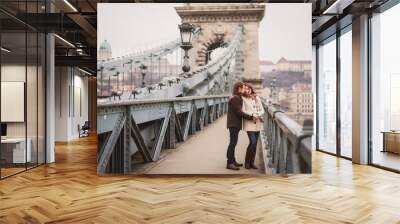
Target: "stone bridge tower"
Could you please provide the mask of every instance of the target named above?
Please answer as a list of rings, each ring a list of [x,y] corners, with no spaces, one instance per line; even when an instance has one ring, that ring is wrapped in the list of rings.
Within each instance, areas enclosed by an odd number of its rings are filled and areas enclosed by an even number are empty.
[[[225,45],[229,43],[234,34],[235,29],[238,25],[242,25],[244,29],[242,36],[241,46],[236,61],[236,67],[243,81],[253,83],[257,89],[261,83],[259,65],[259,57],[258,34],[259,23],[264,16],[265,6],[258,3],[221,3],[217,4],[213,3],[187,3],[181,7],[175,7],[176,11],[181,18],[183,22],[191,23],[201,27],[201,31],[199,35],[192,40],[193,48],[189,52],[191,68],[195,68],[206,64],[209,60],[209,56],[208,52]]]

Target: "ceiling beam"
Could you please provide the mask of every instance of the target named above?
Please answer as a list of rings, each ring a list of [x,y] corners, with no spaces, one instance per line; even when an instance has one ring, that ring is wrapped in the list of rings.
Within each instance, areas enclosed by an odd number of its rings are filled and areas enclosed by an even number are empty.
[[[97,60],[95,57],[87,56],[55,56],[55,65],[58,66],[67,66],[82,67],[86,67],[94,71],[96,71],[97,65]]]
[[[85,33],[89,38],[86,38],[86,40],[90,45],[91,46],[96,46],[97,31],[87,20],[87,19],[82,16],[83,15],[72,13],[74,14],[68,14],[67,16],[72,20],[79,26],[80,26]]]

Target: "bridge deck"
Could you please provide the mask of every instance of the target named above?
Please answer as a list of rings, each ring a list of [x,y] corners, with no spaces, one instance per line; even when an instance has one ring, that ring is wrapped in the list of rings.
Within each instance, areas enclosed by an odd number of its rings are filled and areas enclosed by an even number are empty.
[[[256,160],[256,164],[260,168],[257,170],[248,170],[243,167],[238,171],[230,170],[226,169],[226,151],[229,141],[229,133],[226,127],[226,115],[204,128],[203,130],[190,137],[187,141],[179,145],[178,148],[166,156],[154,166],[146,171],[147,174],[260,174],[265,172],[262,170],[263,164],[258,150]],[[248,139],[247,135],[244,131],[240,131],[238,143],[236,150],[236,159],[240,162],[244,162]]]

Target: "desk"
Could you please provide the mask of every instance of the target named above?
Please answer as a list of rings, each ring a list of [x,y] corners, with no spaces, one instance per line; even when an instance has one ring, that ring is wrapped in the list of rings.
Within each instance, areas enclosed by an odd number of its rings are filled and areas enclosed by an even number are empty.
[[[31,147],[32,143],[30,138],[28,138],[25,142],[25,138],[8,138],[4,139],[1,139],[1,154],[2,160],[5,160],[5,163],[10,163],[17,164],[22,163],[31,162]],[[26,142],[28,143],[25,152],[25,148]]]
[[[400,154],[400,131],[392,132],[393,131],[389,131],[385,132],[381,132],[383,133],[383,152],[390,152],[398,154]]]

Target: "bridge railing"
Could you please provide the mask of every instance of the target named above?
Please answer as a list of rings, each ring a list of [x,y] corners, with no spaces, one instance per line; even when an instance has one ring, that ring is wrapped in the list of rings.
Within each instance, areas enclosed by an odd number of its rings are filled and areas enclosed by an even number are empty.
[[[264,162],[266,172],[273,173],[311,173],[311,140],[313,133],[313,124],[312,120],[305,120],[303,126],[302,126],[288,116],[282,111],[272,105],[268,105],[267,103],[263,103],[265,111],[264,118],[264,130],[261,136],[261,141],[262,155]]]
[[[228,96],[224,95],[217,96],[208,96],[180,97],[168,99],[140,100],[128,102],[118,102],[101,105],[98,105],[97,119],[98,129],[98,165],[97,169],[98,173],[131,173],[133,162],[133,156],[140,155],[142,162],[147,163],[154,162],[160,159],[162,149],[175,148],[177,142],[181,142],[186,141],[189,135],[195,133],[227,112]]]

